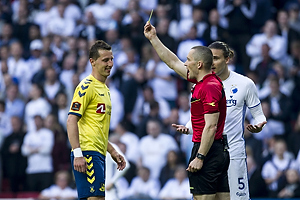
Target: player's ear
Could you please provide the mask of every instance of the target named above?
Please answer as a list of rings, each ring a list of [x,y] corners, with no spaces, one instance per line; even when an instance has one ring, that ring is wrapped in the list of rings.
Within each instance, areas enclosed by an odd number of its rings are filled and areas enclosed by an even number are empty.
[[[89,60],[93,68],[95,65],[95,60],[93,58],[89,58]]]
[[[198,65],[197,66],[199,70],[203,65],[203,62],[199,61],[198,62]]]

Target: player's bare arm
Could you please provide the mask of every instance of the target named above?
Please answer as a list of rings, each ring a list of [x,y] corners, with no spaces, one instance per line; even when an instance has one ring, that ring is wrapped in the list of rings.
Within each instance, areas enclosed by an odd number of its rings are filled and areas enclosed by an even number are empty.
[[[148,21],[147,22],[144,27],[144,34],[147,39],[149,39],[149,40],[159,56],[163,62],[164,62],[179,75],[185,79],[187,79],[187,70],[182,61],[171,51],[160,41],[156,34],[156,30],[154,26]]]
[[[123,170],[126,166],[126,162],[123,156],[118,153],[110,143],[111,142],[108,142],[107,149],[107,150],[111,155],[111,156],[113,159],[117,164],[117,169],[119,170]]]
[[[67,125],[67,130],[68,136],[71,146],[73,150],[74,156],[74,168],[75,170],[80,172],[85,173],[87,168],[87,164],[85,159],[82,155],[82,153],[80,154],[78,158],[75,154],[74,149],[80,150],[81,153],[80,147],[78,126],[77,124],[80,118],[78,116],[70,114],[69,116],[68,114]]]
[[[220,113],[218,112],[219,113],[205,114],[204,117],[205,121],[205,125],[203,131],[201,139],[201,143],[198,152],[199,153],[205,156],[206,156],[214,141],[215,134],[217,129],[217,125]],[[186,171],[195,172],[201,169],[203,165],[203,160],[201,160],[197,158],[195,158],[189,165]]]

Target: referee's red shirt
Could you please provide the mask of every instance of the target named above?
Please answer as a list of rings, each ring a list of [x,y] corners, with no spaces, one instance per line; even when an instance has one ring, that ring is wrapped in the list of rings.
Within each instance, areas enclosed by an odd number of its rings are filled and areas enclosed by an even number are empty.
[[[205,125],[204,114],[214,113],[218,112],[220,113],[215,136],[215,140],[222,139],[222,135],[224,127],[226,114],[226,99],[225,94],[221,80],[217,76],[213,71],[212,74],[207,74],[209,75],[204,76],[202,80],[198,82],[194,79],[189,79],[187,80],[196,84],[192,87],[191,110],[191,119],[193,131],[193,135],[192,142],[201,142],[202,133]]]

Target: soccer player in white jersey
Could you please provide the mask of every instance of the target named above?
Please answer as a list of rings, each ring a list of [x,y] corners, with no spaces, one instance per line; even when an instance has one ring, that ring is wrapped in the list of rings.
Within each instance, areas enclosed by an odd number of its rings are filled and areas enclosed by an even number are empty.
[[[227,102],[227,111],[224,130],[224,134],[226,134],[228,139],[230,159],[230,163],[228,173],[230,192],[230,200],[250,200],[249,192],[246,161],[245,142],[243,137],[244,131],[244,123],[246,107],[248,107],[252,115],[256,122],[256,125],[249,124],[246,128],[253,133],[257,133],[261,131],[263,127],[267,122],[262,110],[260,102],[254,82],[250,79],[242,75],[236,73],[228,69],[228,64],[230,60],[234,56],[234,52],[223,42],[217,41],[208,46],[211,50],[213,54],[213,59],[212,70],[219,76],[223,83]],[[186,80],[188,73],[187,69],[174,53],[165,47],[157,37],[154,42],[150,41],[152,45],[162,60],[172,69],[178,74]],[[187,134],[192,134],[191,122],[190,121],[185,125],[172,124],[179,132]],[[155,27],[151,25],[155,32]]]
[[[248,107],[257,124],[253,125],[249,124],[246,128],[253,133],[257,133],[261,131],[263,127],[267,122],[262,110],[255,85],[251,79],[228,69],[228,64],[230,60],[234,56],[234,52],[230,49],[226,43],[217,41],[208,46],[211,50],[213,54],[213,62],[212,69],[220,78],[222,80],[226,96],[227,106],[227,111],[225,123],[224,132],[227,136],[230,156],[230,163],[228,171],[229,184],[230,188],[230,200],[250,200],[249,191],[246,160],[245,143],[243,136],[244,134],[244,124],[246,107]],[[173,124],[179,132],[192,134],[192,129],[189,121],[186,126],[178,125]]]

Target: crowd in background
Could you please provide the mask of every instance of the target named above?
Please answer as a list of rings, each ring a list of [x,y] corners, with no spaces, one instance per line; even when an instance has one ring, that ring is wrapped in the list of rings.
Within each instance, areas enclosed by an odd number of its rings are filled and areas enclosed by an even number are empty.
[[[114,66],[107,82],[111,93],[112,109],[110,131],[110,141],[119,146],[130,163],[130,167],[125,176],[119,179],[115,184],[121,199],[134,198],[187,199],[191,197],[185,169],[192,147],[191,136],[180,134],[170,125],[174,123],[185,125],[190,117],[190,84],[178,76],[162,62],[143,34],[143,28],[153,8],[152,24],[156,27],[157,35],[163,43],[184,61],[191,47],[199,45],[207,45],[218,40],[228,43],[236,55],[229,65],[230,69],[251,78],[256,85],[263,110],[268,122],[260,134],[252,134],[245,130],[247,158],[251,197],[300,197],[300,184],[299,180],[300,164],[300,0],[88,0],[0,0],[0,138],[1,156],[0,191],[43,191],[40,197],[45,198],[53,193],[60,194],[58,184],[65,188],[71,174],[70,157],[70,146],[67,139],[66,126],[67,115],[74,90],[80,81],[92,72],[88,57],[88,49],[97,40],[102,39],[112,46],[114,58]],[[76,185],[71,181],[65,194],[75,195],[72,190]],[[247,112],[245,123],[255,124]]]

